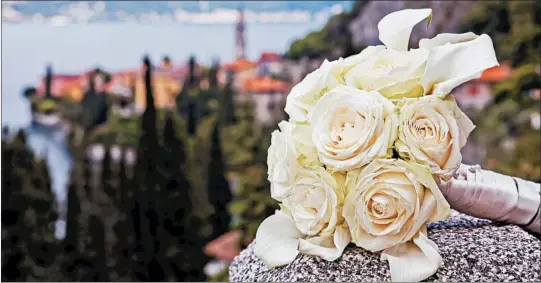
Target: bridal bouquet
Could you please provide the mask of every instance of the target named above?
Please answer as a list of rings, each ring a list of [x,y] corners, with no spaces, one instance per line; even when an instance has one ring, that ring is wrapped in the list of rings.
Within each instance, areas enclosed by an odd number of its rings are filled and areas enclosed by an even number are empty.
[[[470,33],[460,34],[440,34],[433,38],[420,40],[418,49],[408,49],[408,40],[415,24],[431,17],[431,9],[397,11],[386,16],[378,23],[379,37],[385,46],[370,46],[357,55],[324,63],[293,88],[287,99],[285,110],[290,119],[279,124],[280,130],[273,133],[268,154],[268,178],[271,184],[271,196],[280,202],[281,209],[263,221],[256,234],[255,254],[270,267],[285,265],[293,261],[299,253],[317,256],[329,261],[339,258],[348,244],[352,243],[371,252],[381,252],[381,259],[388,261],[392,281],[420,281],[434,274],[442,262],[437,246],[427,237],[426,222],[447,219],[451,208],[437,187],[437,182],[451,178],[461,163],[461,150],[474,126],[449,94],[456,86],[480,76],[483,71],[498,64],[490,36]]]

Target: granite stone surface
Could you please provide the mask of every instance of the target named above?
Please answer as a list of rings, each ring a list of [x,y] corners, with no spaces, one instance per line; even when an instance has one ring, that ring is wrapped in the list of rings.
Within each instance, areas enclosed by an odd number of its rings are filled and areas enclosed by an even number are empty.
[[[460,214],[456,214],[448,220],[428,224],[428,237],[436,243],[443,258],[443,264],[436,273],[424,281],[459,282],[541,282],[541,240],[517,226],[511,225],[500,225],[487,220],[483,220]],[[350,244],[339,259],[329,262],[319,258],[300,254],[291,264],[270,270],[254,255],[253,244],[239,254],[230,266],[230,282],[239,282],[372,282],[390,281],[388,262],[380,260],[379,254],[369,252]]]

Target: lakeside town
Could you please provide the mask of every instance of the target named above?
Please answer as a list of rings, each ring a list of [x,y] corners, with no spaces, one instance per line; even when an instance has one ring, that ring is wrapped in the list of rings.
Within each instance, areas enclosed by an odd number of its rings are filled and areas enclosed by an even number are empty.
[[[3,223],[3,241],[2,280],[86,281],[227,281],[227,266],[254,237],[259,224],[278,207],[270,195],[270,185],[267,180],[266,151],[278,122],[288,118],[283,110],[288,95],[292,88],[324,61],[357,54],[366,46],[378,43],[376,23],[384,15],[395,10],[428,6],[434,10],[434,20],[429,28],[416,29],[412,42],[442,32],[461,32],[466,30],[493,35],[500,65],[486,71],[477,79],[458,87],[452,92],[459,105],[478,126],[463,152],[464,162],[537,182],[541,180],[541,162],[538,157],[539,143],[541,93],[539,88],[540,58],[536,51],[539,47],[539,19],[529,15],[540,6],[521,6],[515,3],[479,3],[463,1],[357,1],[350,10],[332,17],[323,28],[293,42],[285,53],[262,52],[257,60],[248,60],[246,53],[246,23],[243,10],[239,9],[234,32],[235,60],[222,62],[217,57],[212,64],[204,65],[189,53],[183,58],[173,58],[164,53],[161,60],[151,60],[146,54],[128,70],[89,69],[81,74],[56,74],[54,62],[45,68],[42,79],[21,91],[31,106],[32,126],[50,132],[60,131],[66,135],[65,147],[72,164],[65,171],[67,182],[64,197],[55,196],[51,189],[51,167],[28,148],[29,131],[3,129],[2,158],[13,165],[10,169],[2,169],[2,213],[12,213],[14,221]],[[508,15],[507,22],[498,26],[499,18],[483,12],[489,8]]]

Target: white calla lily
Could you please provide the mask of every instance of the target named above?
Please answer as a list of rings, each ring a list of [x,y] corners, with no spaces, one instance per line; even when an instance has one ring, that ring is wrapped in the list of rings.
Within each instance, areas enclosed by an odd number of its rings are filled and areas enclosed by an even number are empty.
[[[391,277],[392,282],[418,282],[427,278],[434,274],[440,266],[443,260],[439,254],[438,249],[435,243],[428,239],[426,235],[426,228],[423,228],[412,240],[386,249],[382,252],[381,259],[389,262]]]
[[[441,46],[447,44],[454,44],[473,40],[479,37],[475,33],[469,32],[467,33],[459,34],[447,33],[437,34],[434,38],[430,39],[421,39],[419,42],[419,48],[429,49],[437,46]]]
[[[410,37],[413,27],[423,20],[428,18],[428,25],[431,21],[432,9],[406,9],[391,13],[382,18],[378,24],[379,38],[382,43],[384,43],[387,48],[398,51],[407,51]]]
[[[457,86],[472,79],[479,78],[484,70],[499,65],[496,57],[495,52],[491,38],[486,33],[471,40],[463,41],[472,37],[470,33],[465,35],[450,36],[435,38],[431,41],[423,41],[423,47],[431,46],[426,65],[425,71],[421,79],[421,83],[424,89],[425,94],[442,95],[448,94]]]
[[[277,210],[275,214],[269,217],[262,222],[256,234],[256,239],[254,249],[254,253],[269,267],[276,267],[286,265],[294,261],[299,252],[310,255],[319,256],[327,261],[331,261],[335,260],[341,256],[344,250],[351,240],[349,229],[343,224],[336,227],[334,233],[323,235],[318,235],[311,237],[302,234],[297,227],[295,222],[287,212],[287,209]]]
[[[265,219],[258,228],[256,235],[256,240],[254,248],[255,255],[259,257],[268,267],[273,267],[282,266],[290,263],[295,259],[298,254],[299,239],[302,237],[302,233],[297,229],[295,223],[291,217],[282,211],[278,210],[275,214]]]

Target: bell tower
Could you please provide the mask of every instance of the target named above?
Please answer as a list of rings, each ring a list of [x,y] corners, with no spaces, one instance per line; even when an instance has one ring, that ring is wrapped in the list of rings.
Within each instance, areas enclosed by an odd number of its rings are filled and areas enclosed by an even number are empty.
[[[235,31],[235,44],[236,58],[239,59],[245,58],[245,40],[244,35],[245,27],[244,16],[244,12],[242,8],[238,9],[238,18]]]

